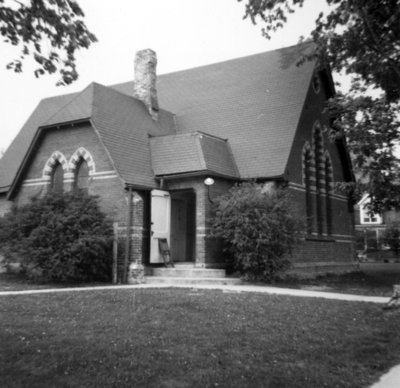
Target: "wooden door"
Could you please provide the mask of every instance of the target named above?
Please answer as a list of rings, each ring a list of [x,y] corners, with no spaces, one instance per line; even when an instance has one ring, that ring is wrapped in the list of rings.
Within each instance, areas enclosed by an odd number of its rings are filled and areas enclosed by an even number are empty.
[[[160,253],[158,239],[163,238],[167,239],[168,244],[170,244],[171,204],[171,199],[170,195],[167,191],[157,190],[152,190],[151,195],[151,222],[150,263],[163,263],[164,261]]]

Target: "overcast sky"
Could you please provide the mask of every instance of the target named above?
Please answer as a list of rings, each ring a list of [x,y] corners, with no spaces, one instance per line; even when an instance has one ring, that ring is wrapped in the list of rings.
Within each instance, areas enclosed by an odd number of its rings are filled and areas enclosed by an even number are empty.
[[[324,0],[309,0],[304,7],[290,17],[289,22],[283,30],[273,36],[272,41],[261,37],[261,25],[253,25],[250,20],[243,20],[244,4],[233,0],[119,0],[108,1],[87,0],[78,0],[86,15],[85,20],[90,30],[95,33],[99,41],[90,48],[79,53],[78,66],[79,80],[69,87],[56,87],[57,76],[46,76],[36,79],[29,64],[25,64],[24,74],[17,74],[5,69],[6,64],[18,55],[14,48],[0,42],[0,109],[1,125],[0,149],[6,149],[41,99],[60,94],[80,91],[93,81],[106,85],[133,80],[133,63],[135,51],[146,48],[151,48],[157,52],[158,60],[157,72],[161,74],[217,62],[296,44],[301,36],[308,36],[320,11],[327,8]]]

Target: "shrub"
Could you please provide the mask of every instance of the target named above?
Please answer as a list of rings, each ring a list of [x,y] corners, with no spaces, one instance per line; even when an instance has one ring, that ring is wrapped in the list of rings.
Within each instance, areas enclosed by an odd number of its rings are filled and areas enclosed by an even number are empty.
[[[397,258],[400,252],[400,223],[396,222],[389,225],[386,229],[383,236],[383,240],[385,244],[389,246],[391,250],[395,252]]]
[[[301,233],[304,229],[304,222],[297,216],[291,204],[288,192],[282,189],[266,189],[265,186],[253,183],[243,183],[232,188],[227,194],[220,197],[215,201],[215,215],[211,220],[211,236],[223,239],[225,245],[224,249],[230,253],[233,259],[235,268],[247,279],[271,281],[290,266],[290,262],[287,257],[291,252],[293,247],[300,241]]]
[[[90,281],[100,281],[110,279],[111,265],[112,228],[111,223],[100,209],[96,197],[78,191],[62,194],[52,193],[19,207],[15,206],[0,221],[0,244],[2,252],[8,261],[19,261],[22,268],[29,277],[44,280],[67,282]]]

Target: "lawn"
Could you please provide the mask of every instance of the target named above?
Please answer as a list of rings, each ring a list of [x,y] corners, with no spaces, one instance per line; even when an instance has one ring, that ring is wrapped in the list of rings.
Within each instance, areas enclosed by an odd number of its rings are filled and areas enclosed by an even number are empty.
[[[183,289],[127,289],[121,290],[94,291],[12,296],[0,296],[1,329],[0,334],[0,380],[3,387],[239,387],[367,387],[392,366],[400,362],[399,311],[383,311],[381,305],[363,303],[245,293]]]
[[[397,269],[395,273],[374,271],[356,272],[344,274],[331,274],[323,275],[308,279],[295,278],[287,278],[277,282],[275,286],[288,288],[305,289],[330,292],[342,293],[360,295],[390,297],[393,293],[393,284],[400,284],[400,275]]]

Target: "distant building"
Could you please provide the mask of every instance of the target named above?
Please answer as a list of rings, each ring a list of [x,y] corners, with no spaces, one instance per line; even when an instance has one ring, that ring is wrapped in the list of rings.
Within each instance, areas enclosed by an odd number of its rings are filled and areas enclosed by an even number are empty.
[[[356,249],[358,252],[362,251],[379,249],[383,247],[384,244],[383,239],[386,228],[393,223],[400,223],[400,212],[393,210],[387,211],[382,214],[370,213],[368,206],[370,199],[369,195],[365,194],[355,207],[355,219],[356,241]]]

